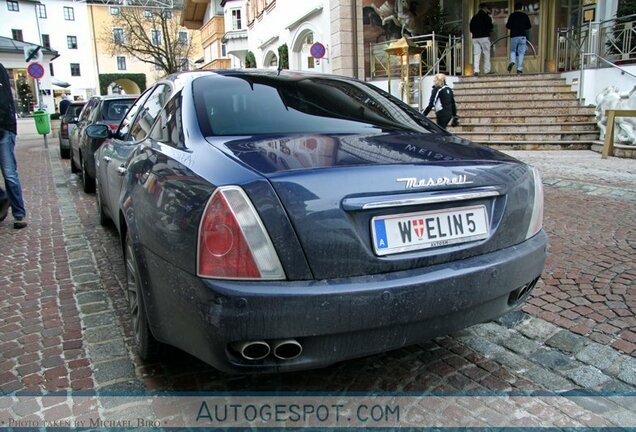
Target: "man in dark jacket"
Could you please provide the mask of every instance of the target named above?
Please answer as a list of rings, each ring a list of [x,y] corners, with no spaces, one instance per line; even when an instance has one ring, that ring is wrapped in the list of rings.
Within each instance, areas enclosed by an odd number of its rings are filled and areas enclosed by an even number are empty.
[[[28,225],[25,220],[26,213],[24,207],[21,186],[17,170],[17,165],[15,157],[15,141],[17,130],[17,126],[14,103],[8,74],[4,66],[0,63],[0,169],[4,178],[6,192],[0,188],[0,221],[4,220],[8,213],[8,207],[11,206],[12,212],[14,219],[14,228],[19,229],[24,228]]]
[[[521,7],[518,3],[514,12],[510,15],[506,24],[507,29],[509,29],[511,41],[510,46],[510,62],[508,66],[508,72],[511,72],[516,62],[517,68],[517,73],[520,74],[523,72],[523,62],[526,49],[526,43],[529,32],[532,26],[528,15],[521,11]]]
[[[493,29],[493,23],[491,18],[488,13],[488,9],[486,5],[482,5],[478,13],[470,20],[470,30],[473,39],[474,59],[474,75],[477,76],[480,70],[480,60],[482,53],[484,57],[484,73],[489,74],[491,70],[490,52],[491,46],[489,36]]]

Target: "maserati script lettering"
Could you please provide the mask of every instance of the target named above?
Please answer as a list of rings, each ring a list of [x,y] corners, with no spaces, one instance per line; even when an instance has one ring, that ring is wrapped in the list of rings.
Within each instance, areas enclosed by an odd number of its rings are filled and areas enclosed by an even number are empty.
[[[453,185],[470,184],[474,182],[468,181],[466,175],[460,175],[453,177],[444,177],[423,179],[419,179],[414,177],[404,178],[400,178],[395,181],[400,182],[406,182],[406,189],[422,188],[427,187],[439,186],[446,185]]]

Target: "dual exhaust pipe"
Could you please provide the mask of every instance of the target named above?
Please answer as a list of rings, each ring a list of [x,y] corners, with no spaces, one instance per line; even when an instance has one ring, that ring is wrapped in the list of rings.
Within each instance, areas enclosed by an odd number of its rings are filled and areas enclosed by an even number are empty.
[[[260,360],[265,358],[272,352],[274,357],[281,360],[289,360],[294,359],[301,355],[302,351],[302,345],[294,339],[285,339],[283,340],[276,340],[269,343],[264,341],[256,341],[236,342],[231,345],[233,349],[241,355],[244,359],[252,361]]]

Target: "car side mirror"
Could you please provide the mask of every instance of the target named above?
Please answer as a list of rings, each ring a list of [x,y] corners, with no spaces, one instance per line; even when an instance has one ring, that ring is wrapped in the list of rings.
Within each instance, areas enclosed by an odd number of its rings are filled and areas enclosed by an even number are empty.
[[[91,124],[86,129],[86,133],[89,138],[96,139],[104,139],[111,138],[112,134],[108,126],[103,124]]]

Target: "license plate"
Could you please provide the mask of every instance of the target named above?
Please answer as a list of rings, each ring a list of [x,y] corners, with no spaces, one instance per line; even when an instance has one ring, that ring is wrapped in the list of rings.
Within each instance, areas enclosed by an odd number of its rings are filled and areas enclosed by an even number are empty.
[[[432,248],[484,239],[489,236],[489,227],[487,211],[484,205],[476,206],[376,217],[371,219],[374,250],[377,255],[383,255]]]

